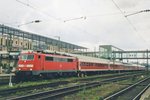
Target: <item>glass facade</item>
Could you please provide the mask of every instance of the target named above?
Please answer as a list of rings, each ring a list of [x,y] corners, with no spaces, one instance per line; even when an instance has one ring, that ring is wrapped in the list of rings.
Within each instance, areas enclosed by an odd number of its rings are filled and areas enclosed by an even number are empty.
[[[28,49],[31,50],[49,50],[58,51],[69,52],[73,52],[74,50],[78,50],[80,51],[86,49],[87,49],[87,48],[72,44],[58,40],[57,40],[50,38],[35,34],[27,32],[17,29],[3,25],[0,25],[0,51],[5,50],[9,51],[13,51],[28,50]]]

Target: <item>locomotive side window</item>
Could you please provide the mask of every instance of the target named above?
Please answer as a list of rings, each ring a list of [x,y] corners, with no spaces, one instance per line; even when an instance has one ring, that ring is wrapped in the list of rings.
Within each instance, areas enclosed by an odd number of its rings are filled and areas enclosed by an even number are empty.
[[[67,59],[67,62],[73,62],[73,59]]]
[[[58,62],[67,62],[67,59],[65,58],[58,58]]]
[[[65,58],[53,57],[47,56],[46,55],[45,60],[48,61],[61,62],[73,62],[73,59],[69,59]]]
[[[54,60],[54,61],[59,62],[66,62],[66,59],[62,58],[55,57]]]
[[[45,59],[47,61],[53,61],[55,59],[52,57],[46,56]]]
[[[23,54],[25,55],[21,55],[21,60],[33,60],[34,59],[34,55]]]

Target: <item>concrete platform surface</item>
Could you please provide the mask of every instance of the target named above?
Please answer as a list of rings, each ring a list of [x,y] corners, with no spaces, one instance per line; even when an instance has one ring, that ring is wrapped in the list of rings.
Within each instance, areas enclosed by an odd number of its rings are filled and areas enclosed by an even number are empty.
[[[141,96],[140,100],[150,100],[150,99],[149,95],[150,97],[150,88],[148,88],[145,93]],[[149,97],[149,98],[148,98],[148,97]]]
[[[10,76],[14,76],[16,74],[13,73],[9,73],[11,74],[0,74],[0,77],[4,77],[7,76],[5,77]]]

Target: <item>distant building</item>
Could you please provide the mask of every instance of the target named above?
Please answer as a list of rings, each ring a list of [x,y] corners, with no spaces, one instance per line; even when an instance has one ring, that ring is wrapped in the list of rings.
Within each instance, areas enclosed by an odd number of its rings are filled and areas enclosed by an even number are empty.
[[[110,59],[114,58],[113,51],[123,51],[123,50],[112,45],[99,45],[99,51],[83,52],[78,52],[74,54],[78,54],[88,56],[95,57],[99,58]]]
[[[114,58],[113,51],[125,51],[121,49],[112,45],[100,45],[99,48],[99,54],[101,55],[98,55],[102,58],[110,59]]]

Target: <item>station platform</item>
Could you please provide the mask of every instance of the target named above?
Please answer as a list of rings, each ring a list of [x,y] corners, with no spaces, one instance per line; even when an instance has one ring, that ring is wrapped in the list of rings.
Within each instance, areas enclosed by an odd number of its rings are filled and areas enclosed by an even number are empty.
[[[13,73],[9,73],[11,74],[0,74],[0,80],[3,79],[9,79],[11,75],[12,78],[13,77],[16,75]]]
[[[0,77],[5,77],[12,76],[16,75],[13,73],[9,73],[11,74],[0,74]]]
[[[141,97],[140,100],[150,100],[150,86]]]

